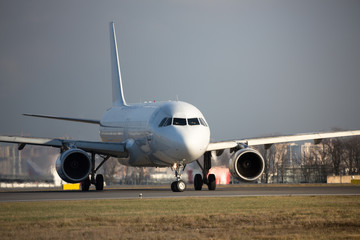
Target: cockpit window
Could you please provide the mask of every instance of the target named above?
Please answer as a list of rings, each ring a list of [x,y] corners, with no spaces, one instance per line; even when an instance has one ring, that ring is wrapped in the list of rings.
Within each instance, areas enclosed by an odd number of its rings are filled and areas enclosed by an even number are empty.
[[[200,118],[199,118],[201,125],[208,127],[207,126],[207,125],[204,119]]]
[[[172,121],[172,118],[166,118],[162,119],[162,120],[159,125],[159,127],[163,127],[171,125]]]
[[[162,119],[161,123],[160,121],[159,127],[162,127],[168,118],[164,118],[165,119]]]
[[[183,126],[190,125],[188,126],[202,125],[206,127],[207,127],[207,124],[203,118],[188,118],[190,119],[182,118],[170,118],[166,117],[162,119],[158,126],[159,127],[165,127],[171,125]]]
[[[188,120],[188,125],[192,126],[195,125],[200,125],[198,118],[191,118],[189,119]]]
[[[186,120],[185,118],[174,118],[173,125],[181,125],[182,126],[187,125]]]
[[[167,118],[166,123],[165,121],[164,126],[168,126],[172,124],[172,118]]]

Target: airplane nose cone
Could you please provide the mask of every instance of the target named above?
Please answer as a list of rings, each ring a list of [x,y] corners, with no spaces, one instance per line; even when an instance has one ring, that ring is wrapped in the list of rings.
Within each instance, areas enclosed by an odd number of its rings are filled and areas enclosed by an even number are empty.
[[[208,136],[205,132],[191,131],[178,131],[176,135],[174,133],[174,153],[173,151],[174,156],[172,157],[180,159],[185,161],[183,162],[190,162],[195,160],[201,157],[204,153],[209,143],[209,134]]]

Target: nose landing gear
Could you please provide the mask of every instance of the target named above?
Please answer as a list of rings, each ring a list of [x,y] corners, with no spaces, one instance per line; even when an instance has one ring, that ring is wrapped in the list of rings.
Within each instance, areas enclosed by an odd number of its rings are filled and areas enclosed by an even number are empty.
[[[175,181],[171,184],[171,188],[173,192],[182,192],[186,189],[186,185],[184,181],[180,180],[179,181]]]
[[[186,165],[185,166],[179,165],[181,164],[174,163],[172,167],[172,170],[175,171],[176,182],[175,180],[171,185],[171,190],[174,192],[182,192],[186,189],[186,185],[184,181],[182,180],[181,179],[180,168],[183,167],[182,172],[185,169]]]

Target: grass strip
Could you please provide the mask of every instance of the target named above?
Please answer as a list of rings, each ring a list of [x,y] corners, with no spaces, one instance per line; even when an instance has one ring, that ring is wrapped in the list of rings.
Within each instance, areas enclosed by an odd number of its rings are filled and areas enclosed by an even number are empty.
[[[29,202],[0,203],[0,239],[133,239],[276,239],[360,239],[360,196],[288,196],[286,197],[257,197],[201,198],[147,199],[117,200]]]

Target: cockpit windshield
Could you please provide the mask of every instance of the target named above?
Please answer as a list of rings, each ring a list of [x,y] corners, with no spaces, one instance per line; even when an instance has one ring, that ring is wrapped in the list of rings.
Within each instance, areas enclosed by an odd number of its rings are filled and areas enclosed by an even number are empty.
[[[165,117],[167,118],[163,118],[158,126],[161,127],[165,127],[170,125],[183,126],[189,125],[190,126],[202,125],[206,127],[208,126],[203,118],[188,118],[190,119],[182,118],[171,118]]]
[[[173,125],[177,125],[184,126],[187,124],[186,121],[186,119],[184,118],[174,118],[173,121]]]
[[[188,118],[188,123],[190,126],[195,125],[200,125],[198,118],[190,118],[189,120]]]

